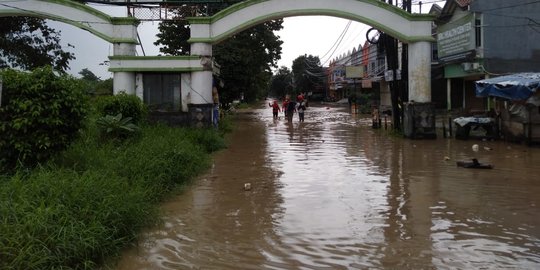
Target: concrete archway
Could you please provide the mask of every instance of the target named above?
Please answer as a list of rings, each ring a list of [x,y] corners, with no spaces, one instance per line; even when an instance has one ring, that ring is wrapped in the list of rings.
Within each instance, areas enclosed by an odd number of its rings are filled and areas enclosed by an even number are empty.
[[[191,57],[144,57],[136,56],[137,28],[139,21],[134,18],[119,18],[111,17],[95,9],[73,1],[63,0],[46,0],[24,1],[0,0],[0,16],[31,16],[61,21],[86,30],[115,45],[109,71],[114,72],[114,93],[122,91],[142,97],[137,83],[135,72],[181,72],[188,89],[186,96],[190,106],[189,111],[200,119],[200,114],[211,115],[208,104],[212,99],[212,45],[217,43],[243,30],[268,20],[295,16],[324,15],[349,19],[368,24],[395,37],[401,41],[409,44],[409,99],[418,102],[431,102],[430,80],[431,74],[431,43],[434,39],[431,35],[432,16],[410,14],[394,6],[375,0],[249,0],[234,5],[210,17],[190,18],[191,30]]]
[[[409,44],[409,99],[418,102],[431,102],[431,42],[435,41],[431,33],[432,22],[434,17],[430,15],[411,14],[389,4],[376,0],[297,0],[293,1],[285,0],[248,0],[232,6],[210,17],[198,17],[189,19],[191,26],[191,54],[203,57],[212,57],[212,46],[241,31],[269,20],[294,16],[325,15],[353,20],[367,24],[391,35],[405,43]],[[193,87],[210,99],[211,87],[211,72],[207,71],[192,72],[192,79]]]
[[[217,43],[243,30],[269,20],[296,16],[323,15],[349,19],[370,25],[406,43],[411,43],[421,41],[434,41],[431,32],[431,23],[435,17],[430,15],[412,14],[389,4],[376,0],[297,0],[293,1],[285,0],[249,0],[232,6],[211,17],[204,17],[190,18],[189,22],[192,24],[192,33],[190,42]]]
[[[146,72],[155,73],[177,73],[182,75],[182,89],[186,89],[182,94],[182,112],[188,112],[190,104],[195,104],[194,110],[198,112],[198,106],[205,107],[211,98],[205,99],[197,93],[190,94],[194,91],[191,86],[192,76],[198,78],[196,72],[211,70],[211,60],[204,57],[194,56],[136,56],[136,47],[138,43],[137,28],[139,21],[132,17],[112,17],[96,9],[74,1],[64,0],[31,0],[24,1],[0,0],[0,17],[17,16],[35,17],[63,22],[85,30],[113,44],[113,55],[109,56],[110,62],[109,71],[113,72],[113,82],[114,93],[124,92],[136,95],[143,100],[143,92],[142,73]],[[209,94],[212,89],[208,89]]]
[[[115,43],[138,44],[136,28],[139,23],[138,19],[127,17],[112,17],[93,8],[73,1],[63,0],[18,1],[1,0],[0,3],[0,17],[13,16],[20,16],[35,17],[60,21],[88,31],[101,38],[111,43]]]
[[[136,53],[136,45],[138,44],[137,33],[137,27],[139,23],[138,19],[127,17],[111,17],[93,8],[73,1],[61,0],[19,1],[14,1],[0,0],[0,17],[17,16],[35,17],[54,20],[66,23],[85,30],[113,44],[113,54],[116,56],[134,56]],[[135,85],[135,76],[133,72],[125,72],[114,72],[114,92],[125,91],[129,93],[134,93]]]

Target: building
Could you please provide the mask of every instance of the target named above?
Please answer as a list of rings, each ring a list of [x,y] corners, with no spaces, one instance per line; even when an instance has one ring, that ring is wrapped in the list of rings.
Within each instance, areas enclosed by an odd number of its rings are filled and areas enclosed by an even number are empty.
[[[477,98],[475,93],[474,82],[481,79],[521,72],[540,72],[540,15],[540,1],[532,2],[528,0],[517,0],[513,1],[499,0],[452,0],[446,2],[437,20],[437,40],[438,58],[443,67],[446,84],[446,89],[434,89],[435,95],[442,97],[446,91],[446,109],[451,110],[460,110],[465,114],[472,114],[488,110],[493,107],[492,100],[485,98]]]
[[[386,92],[389,98],[383,97],[390,107],[389,91],[384,80],[384,73],[386,68],[385,57],[383,53],[377,49],[377,45],[366,42],[362,45],[361,43],[351,51],[335,58],[331,61],[327,70],[329,95],[330,99],[334,100],[338,100],[354,96],[358,97],[362,94],[372,93],[376,95],[376,99],[369,102],[379,104],[383,98],[378,94],[382,92],[382,86],[386,87]]]
[[[513,1],[497,0],[454,0],[447,1],[437,20],[437,45],[439,62],[443,69],[443,76],[446,83],[446,108],[463,116],[480,115],[495,117],[497,126],[501,131],[502,136],[511,140],[534,142],[540,142],[540,113],[538,106],[523,100],[518,101],[488,95],[480,98],[475,87],[476,81],[508,75],[523,73],[538,73],[540,69],[540,1],[518,0]],[[439,100],[444,94],[443,89],[436,89]],[[518,116],[517,111],[525,111],[524,116]]]

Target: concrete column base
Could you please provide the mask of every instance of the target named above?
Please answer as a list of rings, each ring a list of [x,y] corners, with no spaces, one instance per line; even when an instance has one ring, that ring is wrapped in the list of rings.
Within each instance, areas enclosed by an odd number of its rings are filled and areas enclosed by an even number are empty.
[[[212,127],[212,120],[213,104],[188,104],[189,116],[189,125],[192,127],[201,128],[205,128]]]
[[[436,118],[435,111],[433,103],[405,103],[404,106],[404,117],[403,122],[404,134],[407,138],[416,139],[436,139],[436,124],[435,120]]]

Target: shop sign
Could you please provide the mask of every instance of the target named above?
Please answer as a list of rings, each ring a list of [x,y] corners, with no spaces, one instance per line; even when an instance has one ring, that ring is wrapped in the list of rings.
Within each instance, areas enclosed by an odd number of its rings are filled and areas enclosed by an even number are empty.
[[[345,68],[346,74],[346,78],[351,78],[355,79],[358,78],[362,78],[364,74],[364,66],[346,66]]]
[[[454,21],[451,21],[446,24],[439,27],[437,31],[437,43],[439,60],[443,61],[443,62],[460,58],[459,55],[467,56],[475,49],[475,38],[474,17],[473,13]]]

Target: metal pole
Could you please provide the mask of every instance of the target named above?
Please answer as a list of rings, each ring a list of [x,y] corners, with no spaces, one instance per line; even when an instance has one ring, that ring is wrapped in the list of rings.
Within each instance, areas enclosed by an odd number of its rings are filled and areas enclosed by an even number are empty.
[[[452,110],[452,105],[451,98],[452,100],[451,87],[451,80],[449,77],[447,80],[447,110],[450,111]]]
[[[443,138],[447,138],[446,126],[444,120],[442,122],[443,136]]]
[[[353,78],[354,90],[354,103],[355,113],[358,113],[358,103],[357,98],[358,100],[356,85],[356,78]]]
[[[453,137],[453,130],[452,123],[452,119],[453,118],[449,117],[448,120],[449,136],[452,137]]]

